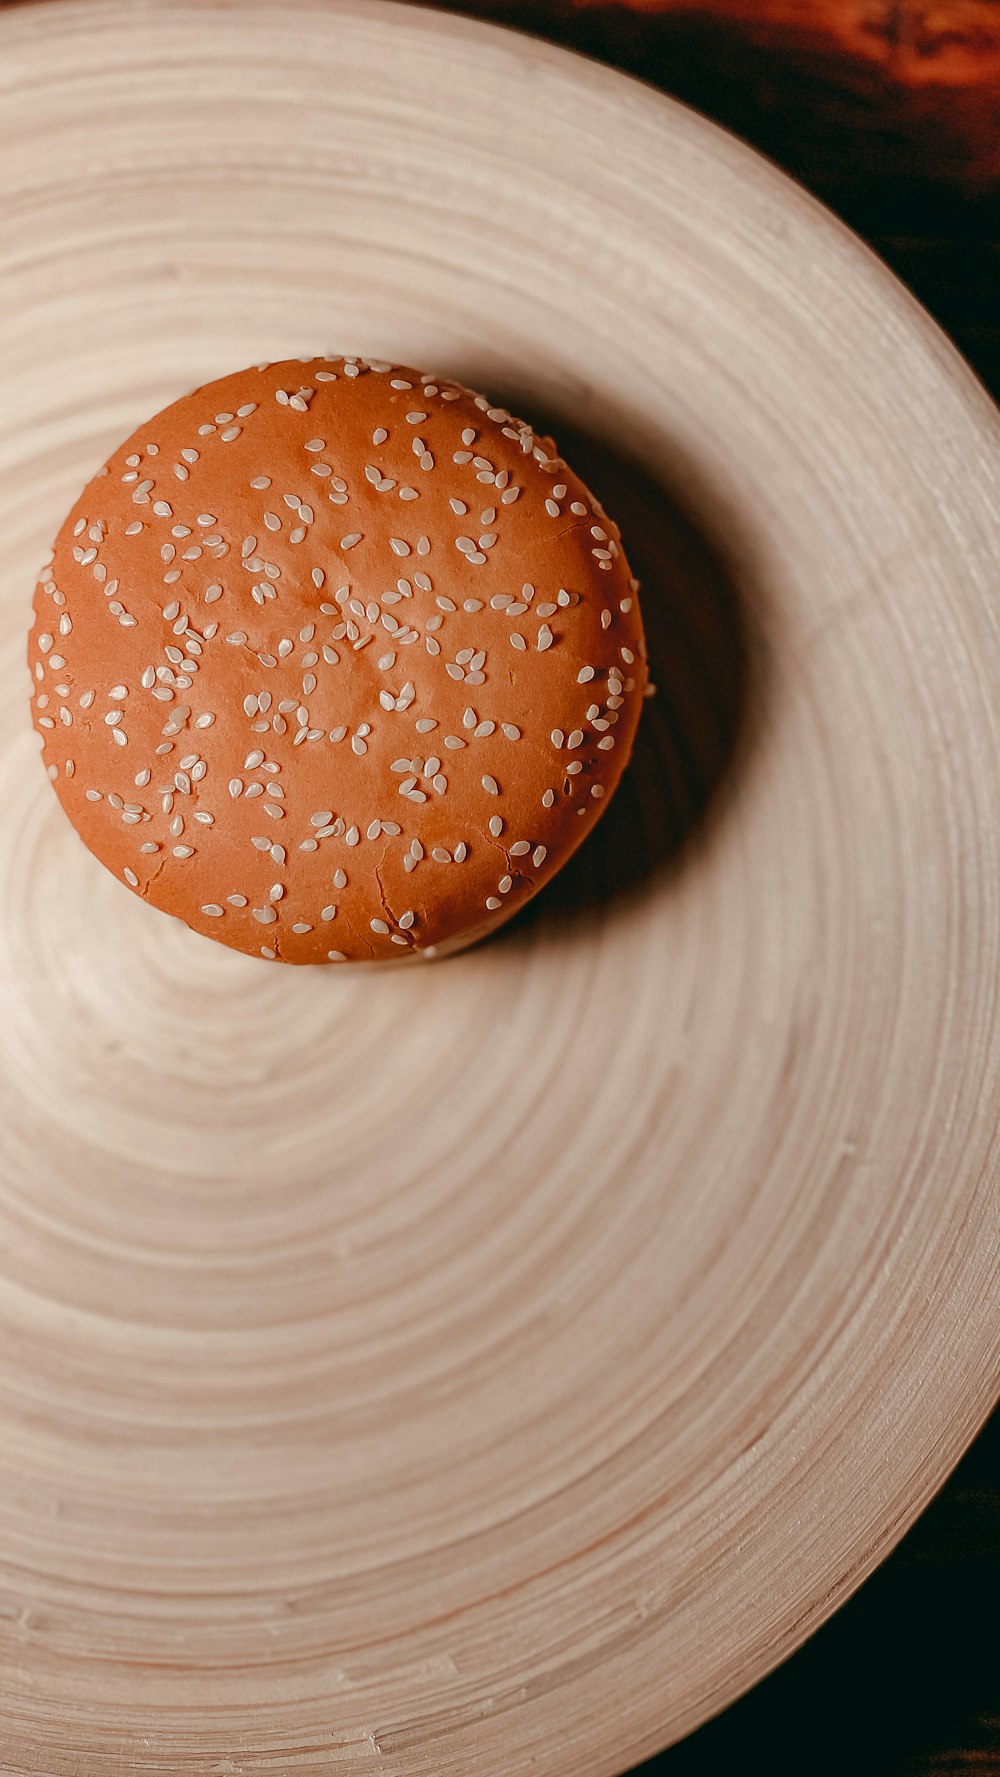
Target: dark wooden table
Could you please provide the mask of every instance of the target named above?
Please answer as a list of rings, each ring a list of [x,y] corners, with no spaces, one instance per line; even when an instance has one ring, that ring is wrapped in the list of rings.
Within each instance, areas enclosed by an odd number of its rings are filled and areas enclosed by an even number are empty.
[[[954,339],[996,398],[1000,398],[1000,0],[431,0],[439,6],[527,29],[614,64],[662,88],[718,121],[768,155],[826,202],[878,251]]]
[[[830,205],[882,255],[953,338],[995,396],[1000,399],[1000,0],[676,0],[464,0],[453,9],[526,28],[614,63],[692,104],[762,150]],[[642,1769],[644,1777],[757,1777],[1000,1777],[1000,1411],[922,1518],[880,1570],[797,1655],[721,1716]]]

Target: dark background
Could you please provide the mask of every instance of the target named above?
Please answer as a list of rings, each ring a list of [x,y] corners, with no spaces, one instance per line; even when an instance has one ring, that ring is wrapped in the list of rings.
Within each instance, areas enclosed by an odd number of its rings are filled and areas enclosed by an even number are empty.
[[[735,131],[799,179],[856,229],[908,284],[962,350],[995,397],[1000,399],[1000,0],[901,0],[619,0],[462,0],[451,9],[528,29],[606,60],[663,88]],[[794,1777],[1000,1777],[1000,1416],[998,1412],[918,1523],[873,1577],[795,1656],[719,1717],[642,1769],[642,1777],[727,1777],[743,1772]]]
[[[1000,399],[1000,0],[714,0],[430,0],[439,7],[519,27],[607,61],[668,91],[753,144],[818,195],[876,249],[944,327],[993,393]]]

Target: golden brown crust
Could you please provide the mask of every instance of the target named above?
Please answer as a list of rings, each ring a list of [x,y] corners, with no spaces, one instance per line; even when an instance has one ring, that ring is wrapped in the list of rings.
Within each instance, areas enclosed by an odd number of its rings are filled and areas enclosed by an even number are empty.
[[[298,963],[402,959],[477,934],[508,917],[553,875],[592,826],[629,757],[647,680],[637,593],[615,528],[573,472],[505,412],[454,384],[367,360],[313,358],[255,367],[212,383],[176,402],[123,443],[70,512],[37,589],[30,647],[34,720],[55,792],[89,848],[141,897],[245,953]]]

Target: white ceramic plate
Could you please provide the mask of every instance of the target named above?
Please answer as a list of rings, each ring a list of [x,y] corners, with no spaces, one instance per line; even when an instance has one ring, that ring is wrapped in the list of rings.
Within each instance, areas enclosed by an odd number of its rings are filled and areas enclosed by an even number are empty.
[[[7,1774],[318,1772],[606,1777],[693,1727],[798,1644],[900,1536],[980,1424],[996,1392],[998,957],[1000,880],[998,431],[986,397],[926,317],[855,240],[773,169],[698,117],[614,74],[518,37],[389,4],[55,2],[0,14],[0,860],[0,1745]],[[29,732],[22,647],[34,574],[73,491],[133,422],[196,381],[267,355],[351,349],[450,369],[566,432],[625,527],[642,575],[658,681],[634,775],[574,873],[510,934],[457,960],[401,976],[283,970],[227,953],[141,906],[81,849],[45,785]]]

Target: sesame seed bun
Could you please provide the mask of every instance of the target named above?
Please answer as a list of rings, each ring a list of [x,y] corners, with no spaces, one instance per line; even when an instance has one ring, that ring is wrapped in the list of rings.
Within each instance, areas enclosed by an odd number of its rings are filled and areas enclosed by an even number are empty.
[[[597,820],[630,755],[646,684],[645,646],[635,589],[616,528],[568,466],[523,423],[455,384],[367,359],[317,358],[258,366],[213,382],[174,403],[125,442],[72,508],[37,588],[29,651],[35,720],[50,781],[87,847],[140,898],[243,953],[293,963],[387,961],[458,948],[503,923],[557,871]]]

